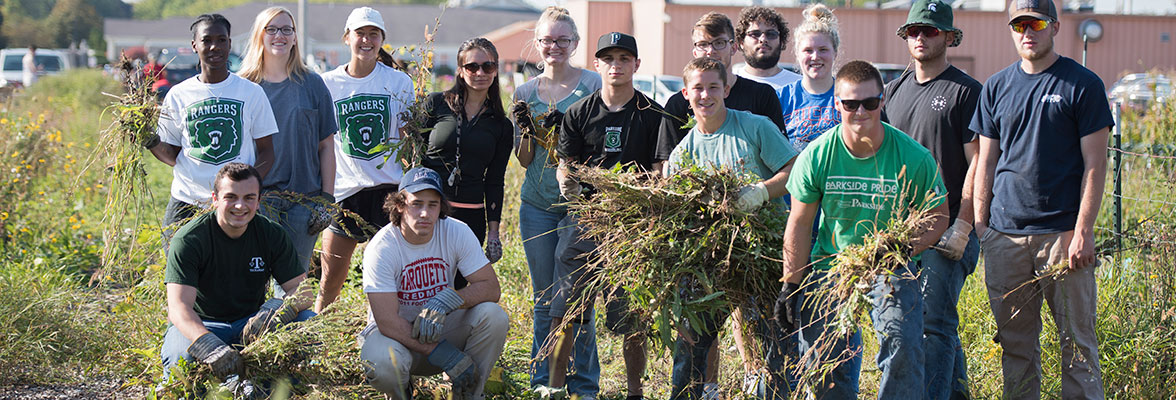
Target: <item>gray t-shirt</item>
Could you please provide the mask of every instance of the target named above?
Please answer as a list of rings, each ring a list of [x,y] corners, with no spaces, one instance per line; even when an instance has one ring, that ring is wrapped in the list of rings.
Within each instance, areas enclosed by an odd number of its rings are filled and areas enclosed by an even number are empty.
[[[276,161],[263,181],[263,189],[289,191],[300,193],[313,193],[322,189],[321,166],[318,150],[319,142],[330,137],[338,130],[330,93],[318,74],[308,73],[300,79],[294,77],[278,83],[264,81],[260,83],[270,102],[279,132],[272,137]]]

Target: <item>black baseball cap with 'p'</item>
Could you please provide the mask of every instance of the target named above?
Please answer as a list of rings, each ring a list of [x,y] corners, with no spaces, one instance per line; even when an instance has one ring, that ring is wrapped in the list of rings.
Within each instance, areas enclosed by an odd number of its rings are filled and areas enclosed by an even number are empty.
[[[634,57],[638,57],[637,45],[634,37],[627,34],[616,32],[611,32],[601,36],[598,40],[597,49],[595,53],[595,57],[600,57],[606,51],[613,48],[620,48],[630,52]]]

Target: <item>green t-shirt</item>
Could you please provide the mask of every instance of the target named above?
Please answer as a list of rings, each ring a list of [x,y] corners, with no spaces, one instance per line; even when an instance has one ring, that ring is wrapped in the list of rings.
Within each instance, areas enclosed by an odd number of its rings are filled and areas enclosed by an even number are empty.
[[[753,174],[763,180],[769,179],[798,154],[779,129],[770,119],[744,111],[728,109],[726,118],[718,130],[711,134],[700,133],[696,125],[676,146],[668,159],[670,170],[674,172],[687,154],[696,164],[717,167],[729,167],[741,172]]]
[[[849,245],[862,243],[865,235],[883,227],[894,215],[894,204],[901,204],[899,211],[922,204],[925,209],[931,209],[943,203],[947,192],[934,159],[928,150],[910,137],[892,126],[884,123],[884,139],[881,147],[873,156],[862,158],[853,157],[844,144],[840,124],[823,134],[802,152],[792,170],[787,187],[792,196],[805,203],[820,203],[821,213],[817,241],[811,252],[814,268],[820,270],[830,268],[831,257]]]
[[[194,310],[202,320],[229,322],[241,319],[257,311],[266,299],[266,289],[271,277],[281,284],[302,274],[297,262],[295,252],[287,235],[281,227],[259,214],[254,217],[244,233],[237,239],[229,238],[217,223],[215,211],[197,217],[179,229],[171,240],[164,279],[164,283],[176,283],[197,288]]]

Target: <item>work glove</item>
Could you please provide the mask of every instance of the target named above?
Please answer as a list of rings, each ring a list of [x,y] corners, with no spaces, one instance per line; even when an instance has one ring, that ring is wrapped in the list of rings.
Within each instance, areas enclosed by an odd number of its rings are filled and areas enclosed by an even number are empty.
[[[510,110],[510,115],[514,117],[516,125],[519,130],[520,134],[524,138],[534,136],[535,130],[532,117],[529,106],[525,101],[520,100],[513,103]]]
[[[317,235],[329,226],[336,216],[336,209],[332,205],[336,202],[333,195],[321,191],[313,195],[308,207],[311,211],[311,215],[308,221],[307,232],[308,235]]]
[[[492,263],[498,262],[501,258],[503,254],[503,249],[502,244],[500,239],[496,238],[491,238],[486,241],[485,255],[489,260]]]
[[[969,235],[974,228],[971,224],[959,218],[957,218],[953,224],[947,229],[935,247],[938,252],[945,257],[953,261],[961,259],[969,240]]]
[[[149,150],[154,147],[158,145],[161,141],[160,137],[156,132],[152,132],[145,135],[141,138],[137,136],[132,136],[132,142],[142,145],[144,148]]]
[[[297,311],[283,300],[274,298],[266,301],[256,314],[248,320],[242,332],[242,344],[247,345],[258,339],[262,335],[280,325],[289,323],[297,317]]]
[[[801,286],[796,283],[786,282],[782,288],[775,303],[774,312],[777,325],[787,334],[789,334],[797,329],[797,317],[799,312],[797,291],[798,292]]]
[[[210,332],[208,332],[198,338],[188,347],[187,352],[194,357],[204,363],[210,366],[214,375],[223,379],[230,375],[235,375],[240,373],[243,367],[243,363],[240,355],[238,351],[233,349],[214,334]]]
[[[414,321],[411,333],[412,337],[423,343],[437,343],[441,338],[445,319],[448,314],[458,308],[465,302],[452,287],[446,287],[431,298],[420,311]]]
[[[446,340],[442,340],[426,358],[429,363],[445,371],[452,384],[452,399],[471,399],[480,381],[480,377],[476,366],[471,358]]]
[[[769,200],[770,196],[768,191],[763,182],[745,186],[740,189],[736,205],[739,210],[745,212],[752,212]]]
[[[573,200],[577,198],[581,195],[582,189],[581,185],[574,179],[569,178],[559,182],[559,187],[560,195],[567,200]]]
[[[565,114],[556,109],[552,109],[547,113],[545,114],[544,119],[542,124],[543,128],[549,130],[557,126],[562,120]]]

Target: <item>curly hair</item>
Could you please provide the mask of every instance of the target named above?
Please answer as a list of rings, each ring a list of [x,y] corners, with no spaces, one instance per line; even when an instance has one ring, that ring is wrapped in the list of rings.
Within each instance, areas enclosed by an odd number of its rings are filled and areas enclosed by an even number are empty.
[[[746,35],[748,26],[753,22],[762,21],[774,25],[780,34],[780,43],[787,44],[791,33],[787,23],[780,14],[771,8],[760,6],[752,6],[743,9],[740,14],[738,24],[735,28],[735,41],[742,42]]]
[[[407,205],[407,192],[403,191],[396,191],[398,192],[387,194],[382,208],[389,216],[390,223],[395,226],[399,226],[403,218],[403,213],[399,210]],[[440,205],[439,219],[444,219],[451,215],[453,211],[452,205],[448,201],[443,198]]]

